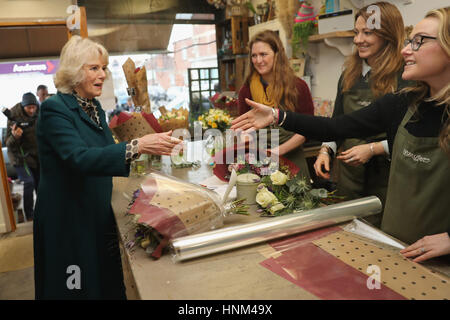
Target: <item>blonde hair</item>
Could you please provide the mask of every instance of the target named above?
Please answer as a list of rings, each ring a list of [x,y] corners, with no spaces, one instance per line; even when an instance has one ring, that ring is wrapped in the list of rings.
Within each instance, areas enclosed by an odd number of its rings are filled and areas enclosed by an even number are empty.
[[[380,22],[380,28],[376,28],[371,30],[384,41],[384,45],[379,54],[375,57],[373,65],[371,67],[370,82],[372,94],[376,97],[397,91],[398,82],[397,84],[398,73],[403,67],[404,61],[401,53],[406,35],[403,20],[401,14],[395,5],[387,2],[377,2],[371,5],[379,6],[381,17]],[[346,92],[350,90],[356,82],[362,72],[363,59],[359,57],[358,50],[355,50],[351,56],[346,61],[344,65],[342,92]],[[355,22],[361,16],[366,22],[371,16],[367,10],[369,6],[365,6],[358,11],[355,16]]]
[[[284,96],[284,106],[281,106],[282,109],[286,109],[290,111],[295,111],[298,98],[298,94],[296,86],[296,77],[294,72],[291,67],[283,45],[277,33],[270,30],[264,30],[253,36],[249,43],[249,50],[247,72],[245,83],[249,85],[251,77],[254,72],[257,72],[252,62],[252,52],[251,52],[253,45],[257,42],[263,42],[269,45],[274,53],[273,76],[271,85],[273,86],[273,95],[272,99],[279,105]]]
[[[426,98],[430,88],[429,88],[428,84],[422,81],[417,81],[415,86],[403,89],[401,92],[414,92],[415,94],[412,104],[412,108],[416,111],[421,101],[435,101],[437,105],[445,105],[444,116],[446,115],[447,119],[442,128],[439,139],[440,146],[447,154],[450,158],[450,84],[448,83],[439,91],[434,95],[428,98]],[[425,18],[434,18],[439,21],[438,28],[437,40],[444,52],[450,57],[450,7],[444,7],[446,8],[437,9],[430,11],[425,15]]]
[[[106,49],[101,45],[87,38],[83,38],[76,35],[71,37],[69,41],[64,46],[61,51],[59,67],[54,77],[54,83],[57,90],[63,93],[69,94],[73,92],[74,88],[84,80],[85,73],[83,71],[83,66],[88,63],[93,59],[100,57],[106,65],[108,65],[109,55]],[[105,71],[108,78],[109,76],[109,71]]]

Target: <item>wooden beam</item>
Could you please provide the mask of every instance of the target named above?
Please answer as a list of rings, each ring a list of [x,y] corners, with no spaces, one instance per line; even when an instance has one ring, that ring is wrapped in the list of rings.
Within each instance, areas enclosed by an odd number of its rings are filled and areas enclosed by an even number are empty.
[[[7,179],[7,175],[6,166],[4,161],[3,154],[4,153],[0,152],[0,176],[2,182],[0,186],[2,189],[3,187],[3,192],[0,191],[4,196],[6,201],[6,206],[8,213],[10,224],[11,230],[9,231],[15,231],[16,229],[16,224],[13,211],[13,207],[11,195],[9,188],[9,184]],[[2,145],[0,141],[0,150],[2,146]]]
[[[86,8],[83,6],[79,7],[78,7],[80,11],[79,13],[80,23],[80,29],[68,30],[68,39],[70,39],[72,35],[76,35],[75,34],[79,35],[84,38],[87,38],[88,36],[87,21],[86,12]]]
[[[84,38],[87,38],[88,36],[87,21],[86,10],[87,9],[83,6],[80,7],[80,19],[81,17],[80,24],[80,36]]]
[[[27,22],[21,21],[6,21],[0,22],[0,27],[17,27],[24,26],[22,27],[29,26],[51,26],[66,25],[66,20],[59,20],[55,21],[25,21]]]

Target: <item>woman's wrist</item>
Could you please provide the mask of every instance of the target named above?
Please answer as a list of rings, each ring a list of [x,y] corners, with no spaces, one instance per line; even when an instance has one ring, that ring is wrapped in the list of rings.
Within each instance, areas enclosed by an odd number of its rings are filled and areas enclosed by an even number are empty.
[[[380,155],[384,153],[385,153],[385,151],[383,145],[382,146],[381,142],[372,142],[374,143],[370,143],[369,146],[370,152],[372,157],[376,155]]]
[[[280,119],[278,119],[278,123],[279,121],[278,126],[281,127],[284,123],[285,121],[287,116],[287,112],[285,111],[282,112],[282,117],[283,117],[280,123]],[[280,114],[280,111],[279,112]]]
[[[322,146],[319,151],[320,154],[326,154],[330,156],[331,154],[330,149],[332,148],[327,147],[329,146],[323,145]]]
[[[270,125],[271,127],[275,127],[278,123],[278,121],[279,109],[273,108],[271,109],[272,115],[272,121]]]

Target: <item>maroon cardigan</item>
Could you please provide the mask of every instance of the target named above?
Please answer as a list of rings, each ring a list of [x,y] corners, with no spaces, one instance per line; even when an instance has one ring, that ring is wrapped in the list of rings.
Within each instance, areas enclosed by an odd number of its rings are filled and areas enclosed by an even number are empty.
[[[296,76],[296,87],[299,94],[298,96],[298,100],[295,111],[302,114],[307,114],[314,115],[314,107],[311,94],[306,82]],[[250,87],[246,82],[241,88],[239,92],[238,103],[238,108],[239,116],[251,109],[251,107],[245,102],[245,98],[252,99]]]

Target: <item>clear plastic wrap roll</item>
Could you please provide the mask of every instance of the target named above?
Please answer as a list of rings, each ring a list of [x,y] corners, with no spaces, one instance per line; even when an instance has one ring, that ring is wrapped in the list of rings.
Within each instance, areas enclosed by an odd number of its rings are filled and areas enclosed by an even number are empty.
[[[302,212],[284,216],[273,218],[258,222],[216,230],[199,234],[172,239],[169,245],[172,255],[174,261],[177,262],[250,245],[303,232],[337,224],[359,218],[375,214],[381,212],[382,206],[381,202],[376,196],[372,196]]]

